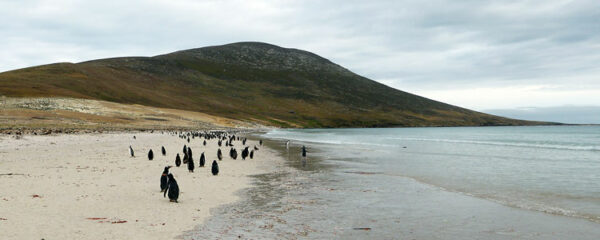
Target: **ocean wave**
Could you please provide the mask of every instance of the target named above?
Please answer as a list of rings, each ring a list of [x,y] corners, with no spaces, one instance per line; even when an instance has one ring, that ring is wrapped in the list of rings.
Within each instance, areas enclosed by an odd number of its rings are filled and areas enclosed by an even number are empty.
[[[585,151],[600,151],[600,146],[589,146],[591,145],[583,146],[564,145],[550,144],[534,144],[530,143],[508,142],[482,141],[472,140],[445,139],[418,138],[391,138],[395,140],[416,141],[442,142],[451,143],[479,144],[482,145],[506,146],[517,147],[533,148],[556,149],[564,150]]]

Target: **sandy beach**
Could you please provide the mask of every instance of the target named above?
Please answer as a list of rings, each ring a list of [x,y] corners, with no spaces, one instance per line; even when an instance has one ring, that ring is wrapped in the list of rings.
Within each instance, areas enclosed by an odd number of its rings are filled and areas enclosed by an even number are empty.
[[[228,148],[222,147],[224,159],[219,162],[220,172],[218,176],[211,176],[210,165],[216,158],[217,140],[207,141],[207,146],[202,146],[202,140],[192,139],[190,144],[176,136],[158,133],[147,133],[68,134],[41,136],[25,135],[20,139],[7,135],[0,136],[0,225],[3,239],[176,239],[185,231],[191,230],[210,216],[211,209],[240,200],[236,192],[251,185],[249,175],[269,171],[270,166],[279,161],[275,151],[261,146],[252,160],[233,160],[228,157]],[[160,176],[165,165],[174,165],[175,155],[181,152],[184,144],[192,147],[197,170],[189,174],[186,165],[170,168],[181,189],[179,203],[171,203],[160,191]],[[201,152],[206,154],[207,164],[202,168],[197,167]],[[147,160],[148,149],[153,149],[155,156],[153,161]],[[129,144],[134,148],[136,157],[130,158],[128,151]],[[160,153],[161,146],[166,147],[166,157]],[[252,146],[260,144],[249,140],[247,145]],[[236,148],[241,148],[241,142],[235,142]]]

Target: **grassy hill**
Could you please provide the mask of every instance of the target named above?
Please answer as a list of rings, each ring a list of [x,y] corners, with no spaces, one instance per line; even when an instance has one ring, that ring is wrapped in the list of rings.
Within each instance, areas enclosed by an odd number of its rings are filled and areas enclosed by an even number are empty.
[[[0,95],[11,97],[68,97],[99,100],[164,108],[169,108],[200,112],[222,117],[280,127],[372,127],[395,126],[472,126],[495,125],[530,125],[542,123],[509,119],[481,113],[435,101],[392,88],[355,74],[344,68],[312,53],[300,50],[284,48],[264,43],[244,42],[225,45],[186,50],[153,57],[129,57],[104,59],[78,63],[59,63],[33,67],[0,73]]]

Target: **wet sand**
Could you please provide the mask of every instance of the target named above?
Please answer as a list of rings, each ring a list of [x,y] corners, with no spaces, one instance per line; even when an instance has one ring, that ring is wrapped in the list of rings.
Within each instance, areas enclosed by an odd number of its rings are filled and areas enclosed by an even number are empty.
[[[173,135],[156,133],[112,133],[108,134],[84,134],[37,136],[27,135],[20,139],[5,135],[0,136],[0,213],[1,239],[173,239],[200,224],[211,215],[211,209],[238,201],[237,192],[250,186],[250,175],[268,172],[273,163],[280,161],[275,152],[267,148],[262,148],[256,152],[253,160],[233,160],[228,157],[228,148],[222,147],[224,159],[219,162],[220,172],[218,176],[211,176],[210,165],[216,158],[217,140],[209,141],[206,147],[202,145],[202,140],[194,139],[189,143]],[[176,152],[181,154],[184,143],[192,147],[196,168],[195,173],[188,173],[186,165],[170,168],[181,189],[179,203],[171,203],[160,191],[160,176],[165,165],[174,165]],[[198,168],[198,161],[203,150],[206,155],[207,162],[204,168]],[[154,152],[155,158],[150,162],[146,156],[150,147]],[[136,157],[131,159],[128,152],[129,144],[134,148]],[[162,156],[160,146],[165,146],[168,155]],[[258,142],[250,141],[246,145],[255,146]],[[241,142],[235,142],[239,154]]]

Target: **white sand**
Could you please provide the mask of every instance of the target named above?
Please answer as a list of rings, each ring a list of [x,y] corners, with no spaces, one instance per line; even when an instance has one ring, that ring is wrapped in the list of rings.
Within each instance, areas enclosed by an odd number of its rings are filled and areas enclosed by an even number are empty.
[[[195,173],[188,173],[186,165],[170,168],[180,187],[179,203],[171,203],[160,191],[160,176],[165,165],[173,165],[176,153],[181,153],[184,144],[191,145],[176,136],[157,133],[121,133],[113,134],[60,135],[56,136],[26,136],[18,140],[6,135],[0,137],[0,174],[12,173],[16,175],[0,175],[0,239],[173,239],[202,222],[210,215],[210,209],[239,200],[235,192],[250,185],[250,175],[268,171],[268,166],[277,161],[277,154],[272,150],[260,147],[253,160],[241,161],[240,141],[235,144],[238,149],[238,160],[229,159],[229,148],[221,147],[225,159],[219,162],[220,172],[218,176],[212,176],[210,169],[212,161],[216,159],[217,141],[208,142],[207,147],[202,146],[202,141],[197,138],[191,142],[196,168]],[[207,158],[206,166],[198,169],[198,160],[204,150]],[[135,149],[136,158],[130,158],[128,151],[129,144]],[[152,147],[155,157],[153,161],[148,161],[147,154]],[[162,156],[159,148],[164,145],[168,156]],[[253,146],[259,144],[251,141],[247,145]],[[106,218],[93,221],[87,218]]]

